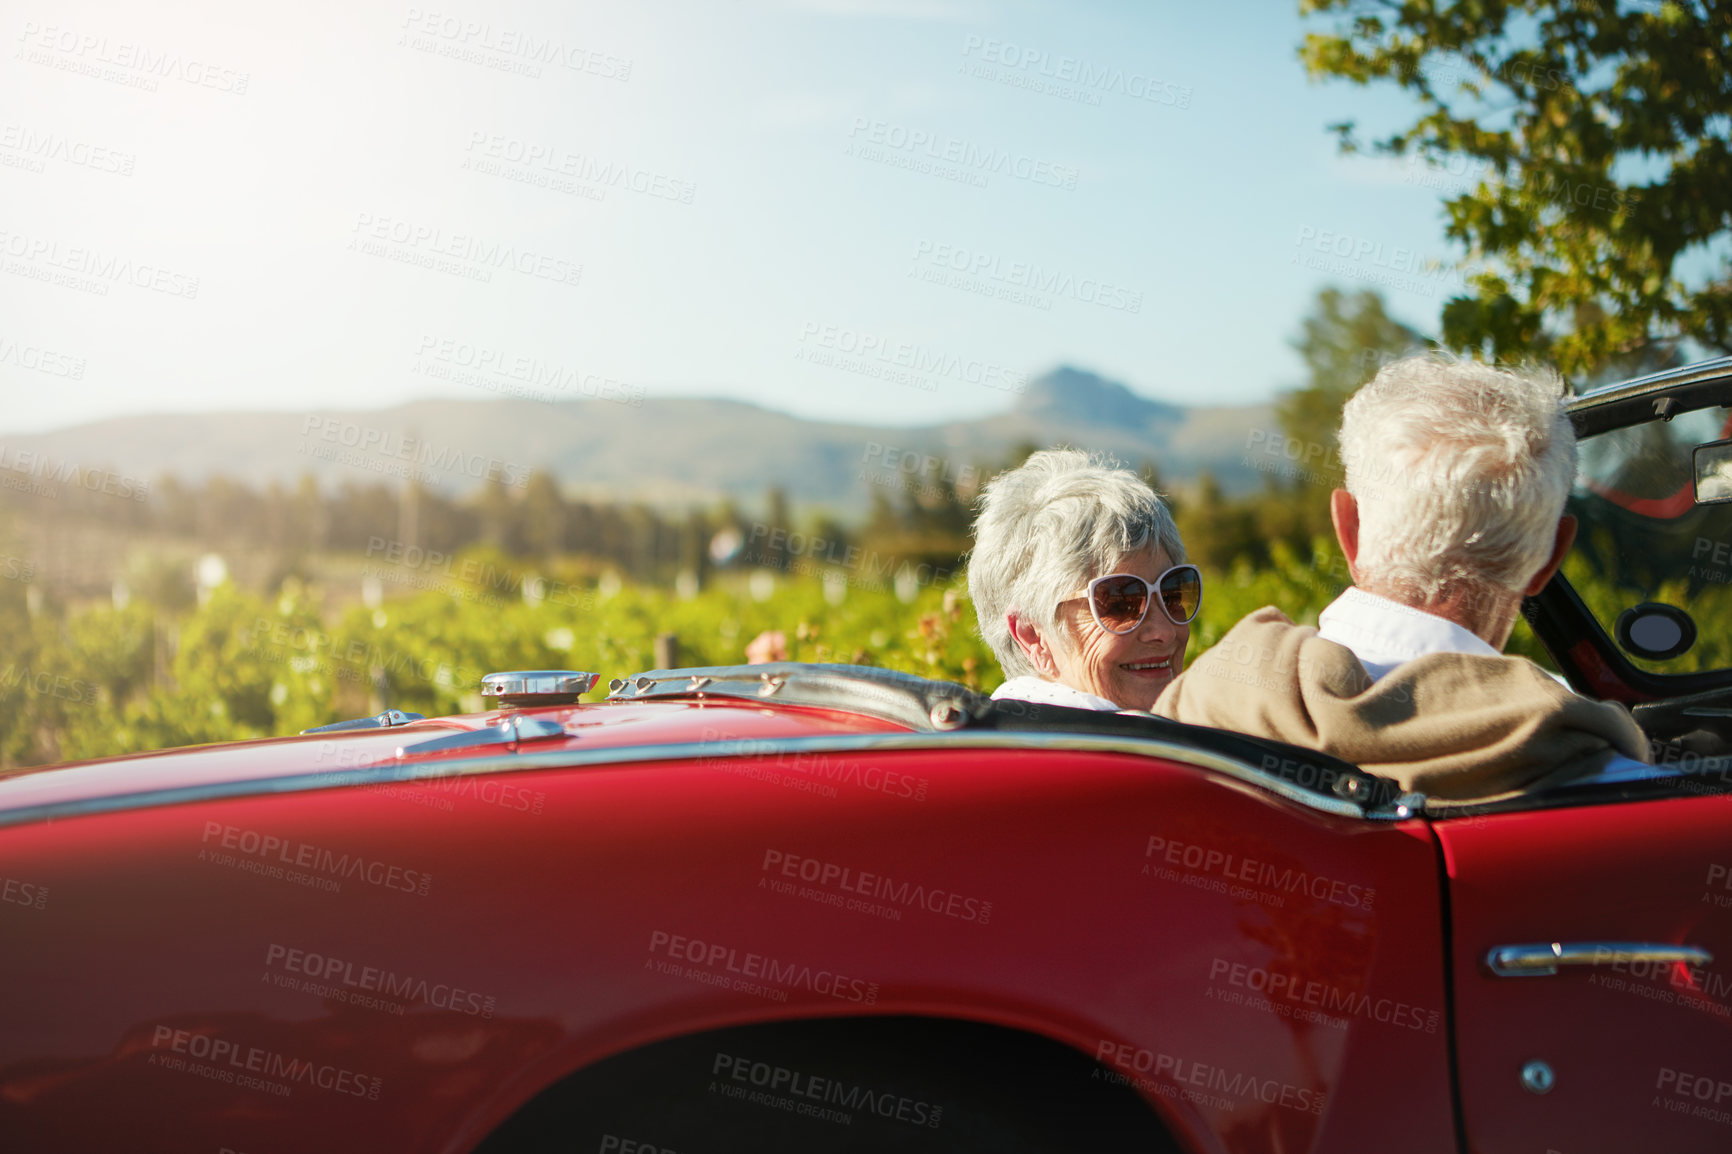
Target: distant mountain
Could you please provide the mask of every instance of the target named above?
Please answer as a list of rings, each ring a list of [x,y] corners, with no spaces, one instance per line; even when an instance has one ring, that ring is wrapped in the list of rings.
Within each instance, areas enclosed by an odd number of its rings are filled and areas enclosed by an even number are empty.
[[[1019,413],[1038,420],[1091,427],[1115,427],[1127,430],[1168,430],[1184,418],[1186,410],[1181,407],[1140,397],[1123,385],[1083,370],[1062,366],[1030,382],[1014,408]]]
[[[1132,466],[1154,463],[1167,484],[1184,483],[1209,468],[1229,493],[1255,488],[1262,478],[1243,461],[1248,429],[1269,427],[1271,406],[1191,408],[1154,401],[1090,372],[1063,366],[1031,381],[1008,411],[980,420],[914,427],[812,421],[738,401],[704,398],[643,399],[635,405],[593,399],[547,403],[518,399],[421,401],[374,412],[218,413],[121,417],[41,434],[0,437],[0,466],[17,468],[22,453],[50,472],[69,464],[148,481],[170,473],[194,481],[220,473],[256,486],[294,483],[307,472],[325,487],[420,476],[425,484],[450,492],[468,491],[492,474],[512,483],[532,469],[550,469],[568,492],[666,505],[730,496],[755,505],[773,484],[800,506],[825,505],[844,515],[858,514],[894,472],[915,483],[1000,463],[1018,444],[1063,445],[1111,453]]]

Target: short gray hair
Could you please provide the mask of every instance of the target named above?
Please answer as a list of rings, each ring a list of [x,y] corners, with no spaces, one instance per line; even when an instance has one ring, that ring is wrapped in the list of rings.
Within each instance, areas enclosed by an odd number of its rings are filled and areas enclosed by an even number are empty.
[[[1363,580],[1426,599],[1453,585],[1477,592],[1493,588],[1519,592],[1548,561],[1576,469],[1576,439],[1565,408],[1566,390],[1556,372],[1545,368],[1506,369],[1434,352],[1389,363],[1345,404],[1339,439],[1347,487],[1359,506],[1359,548],[1356,566]]]
[[[1050,633],[1056,626],[1060,600],[1152,543],[1164,549],[1175,564],[1185,559],[1182,541],[1165,503],[1139,476],[1109,460],[1069,449],[1034,452],[1022,466],[997,475],[982,491],[967,579],[982,634],[1008,677],[1038,674],[1013,638],[1006,617],[1013,612]]]

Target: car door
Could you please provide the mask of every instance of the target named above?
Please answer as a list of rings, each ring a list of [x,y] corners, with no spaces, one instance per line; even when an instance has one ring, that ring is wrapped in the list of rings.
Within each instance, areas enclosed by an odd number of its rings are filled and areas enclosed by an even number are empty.
[[[1549,807],[1465,817],[1436,823],[1449,878],[1461,1112],[1469,1149],[1484,1154],[1581,1154],[1592,1151],[1724,1151],[1732,1148],[1732,799],[1721,782],[1686,775],[1657,793],[1576,805],[1587,797],[1558,795]]]

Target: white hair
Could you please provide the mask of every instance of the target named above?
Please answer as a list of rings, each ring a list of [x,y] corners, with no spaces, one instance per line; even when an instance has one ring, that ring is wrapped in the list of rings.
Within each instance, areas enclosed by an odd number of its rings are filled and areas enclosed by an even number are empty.
[[[1356,566],[1362,582],[1426,600],[1452,586],[1480,594],[1494,589],[1519,592],[1547,563],[1576,469],[1576,439],[1566,411],[1564,383],[1550,368],[1509,369],[1435,353],[1390,362],[1345,404],[1339,440],[1347,487],[1359,506],[1359,548]]]
[[[1182,541],[1165,503],[1140,477],[1108,460],[1070,449],[1034,452],[1021,467],[1001,473],[984,487],[975,527],[975,544],[968,563],[968,584],[982,634],[1008,677],[1039,675],[1013,638],[1006,617],[1012,612],[1055,634],[1059,603],[1095,577],[1112,571],[1121,561],[1151,544],[1159,545],[1176,564],[1186,559]]]

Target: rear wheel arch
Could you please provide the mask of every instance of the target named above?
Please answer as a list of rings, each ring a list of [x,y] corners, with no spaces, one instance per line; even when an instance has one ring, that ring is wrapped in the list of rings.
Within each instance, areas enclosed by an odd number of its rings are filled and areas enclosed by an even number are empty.
[[[562,1078],[539,1093],[476,1147],[475,1154],[605,1151],[638,1154],[711,1154],[732,1150],[777,1154],[823,1150],[851,1154],[885,1151],[988,1151],[1025,1154],[1091,1149],[1180,1154],[1181,1148],[1153,1110],[1124,1081],[1085,1054],[1044,1036],[997,1025],[946,1018],[887,1016],[803,1019],[738,1026],[676,1036],[611,1056]]]

